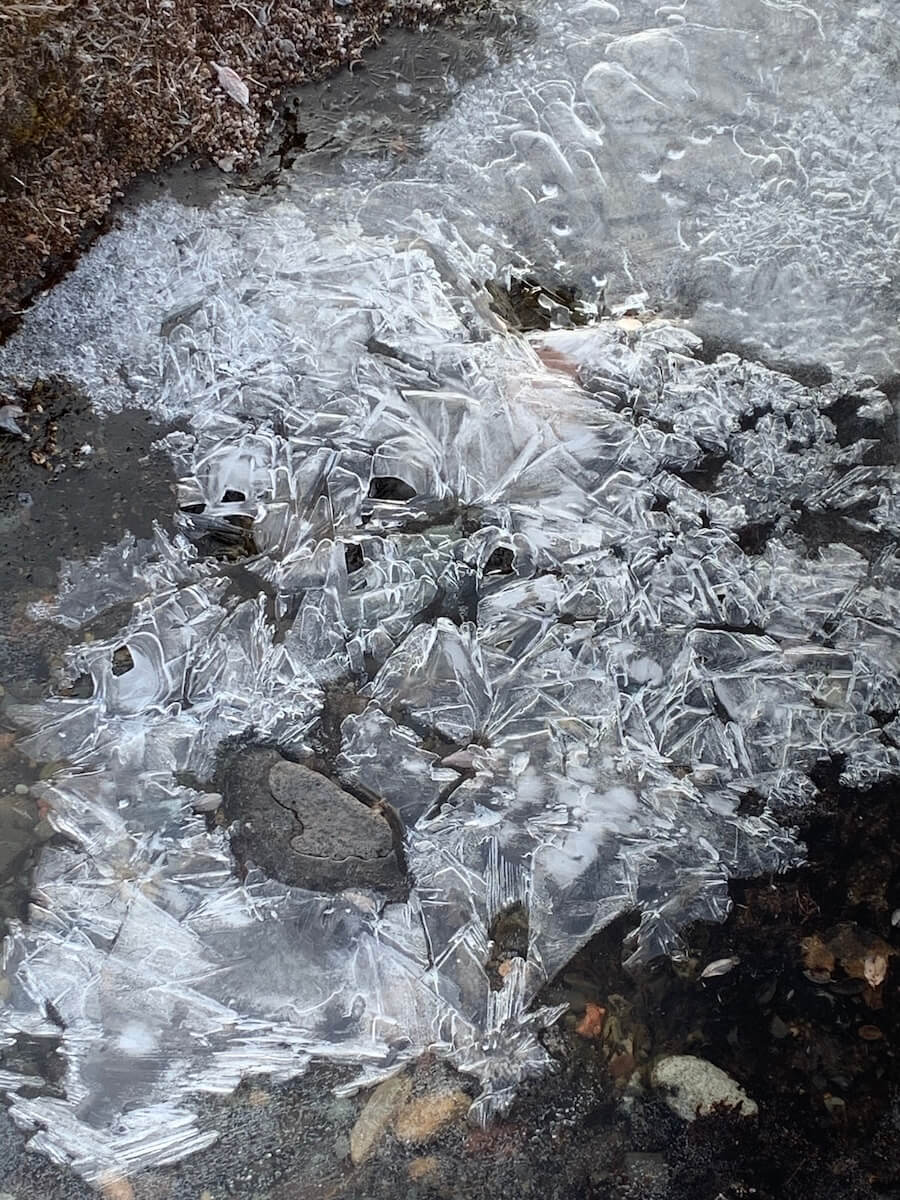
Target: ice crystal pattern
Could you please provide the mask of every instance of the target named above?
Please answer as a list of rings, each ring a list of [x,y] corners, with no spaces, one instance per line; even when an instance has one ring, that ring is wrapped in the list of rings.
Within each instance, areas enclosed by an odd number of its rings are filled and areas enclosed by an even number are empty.
[[[771,189],[708,152],[690,113],[717,113],[731,145],[777,95],[775,67],[811,28],[825,40],[829,20],[800,5],[743,5],[745,27],[724,3],[636,13],[647,27],[604,33],[620,16],[609,3],[565,10],[543,5],[535,43],[490,77],[500,99],[465,90],[415,164],[319,157],[270,195],[226,194],[205,210],[163,199],[134,211],[34,313],[3,353],[5,373],[58,369],[88,387],[100,408],[132,403],[185,424],[165,439],[181,473],[179,531],[109,548],[95,562],[66,564],[58,597],[42,614],[77,631],[116,604],[132,603],[129,624],[112,639],[75,644],[65,674],[90,677],[94,694],[17,709],[33,757],[66,764],[41,789],[54,823],[72,844],[43,852],[30,921],[7,938],[5,1035],[58,1036],[65,1066],[61,1095],[38,1094],[5,1072],[12,1114],[37,1147],[88,1176],[171,1161],[216,1137],[194,1119],[192,1092],[226,1092],[253,1072],[289,1079],[316,1057],[356,1065],[362,1082],[396,1071],[428,1047],[479,1081],[475,1120],[505,1109],[522,1079],[547,1067],[538,1032],[559,1013],[535,1006],[539,990],[592,935],[626,910],[640,915],[628,953],[635,963],[675,949],[686,923],[725,915],[728,877],[784,867],[802,853],[792,828],[820,759],[840,754],[845,782],[860,787],[897,772],[900,585],[894,410],[870,379],[840,375],[816,388],[728,353],[705,362],[698,336],[678,321],[623,319],[523,336],[504,327],[482,286],[521,255],[572,274],[603,246],[620,272],[637,270],[631,241],[644,229],[649,287],[689,230],[658,175],[690,153],[708,172],[695,222],[717,221],[715,267],[732,281],[746,331],[768,350],[845,361],[850,346],[883,363],[892,343],[876,288],[858,312],[871,341],[847,331],[848,298],[867,287],[871,225],[847,237],[859,176],[779,284],[791,345],[775,341],[749,254],[767,213],[785,234],[807,179],[796,99],[785,101],[784,146],[750,155]],[[252,736],[308,760],[327,696],[338,687],[358,694],[331,767],[338,780],[393,807],[403,825],[410,894],[404,903],[364,891],[319,895],[234,869],[226,831],[207,824],[217,754],[229,739]],[[486,973],[494,919],[516,904],[529,914],[527,956],[509,958],[499,988]],[[802,279],[841,254],[833,305],[820,323],[800,308]],[[204,538],[245,538],[240,573],[204,551]],[[874,183],[865,203],[890,232]],[[131,669],[113,669],[126,645]]]

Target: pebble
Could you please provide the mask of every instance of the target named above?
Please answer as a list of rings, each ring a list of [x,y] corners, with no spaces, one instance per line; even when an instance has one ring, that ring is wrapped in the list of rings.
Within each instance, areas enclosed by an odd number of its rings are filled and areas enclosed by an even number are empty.
[[[676,1115],[687,1121],[693,1121],[698,1116],[710,1115],[716,1105],[740,1110],[740,1116],[749,1117],[758,1115],[758,1106],[729,1075],[713,1064],[699,1057],[687,1055],[673,1055],[661,1058],[654,1067],[651,1078],[653,1086],[666,1092],[665,1102]]]
[[[14,788],[15,794],[22,796],[29,794],[29,788],[26,784],[22,783],[17,783]]]
[[[127,1177],[118,1174],[108,1173],[100,1180],[99,1188],[104,1200],[134,1200],[134,1191]]]
[[[350,1133],[350,1157],[354,1165],[358,1165],[369,1157],[399,1107],[409,1098],[412,1084],[407,1076],[396,1076],[383,1082],[376,1087],[361,1111]]]
[[[432,1140],[444,1126],[468,1110],[471,1102],[467,1094],[459,1089],[447,1092],[429,1093],[412,1098],[397,1115],[394,1122],[394,1133],[400,1141],[409,1144],[421,1144]]]
[[[439,1160],[433,1156],[423,1156],[412,1159],[409,1163],[407,1169],[408,1176],[412,1182],[419,1181],[435,1174],[439,1168]]]

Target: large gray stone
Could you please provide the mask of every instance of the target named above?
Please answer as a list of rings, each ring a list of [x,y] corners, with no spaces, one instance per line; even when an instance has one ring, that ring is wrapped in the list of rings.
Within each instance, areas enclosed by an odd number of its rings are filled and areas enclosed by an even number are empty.
[[[391,827],[380,810],[368,806],[317,771],[284,759],[276,750],[258,748],[241,751],[226,767],[224,781],[224,813],[230,824],[231,845],[239,863],[252,862],[271,877],[293,886],[319,891],[336,891],[350,887],[372,887],[395,894],[403,889],[403,876]]]

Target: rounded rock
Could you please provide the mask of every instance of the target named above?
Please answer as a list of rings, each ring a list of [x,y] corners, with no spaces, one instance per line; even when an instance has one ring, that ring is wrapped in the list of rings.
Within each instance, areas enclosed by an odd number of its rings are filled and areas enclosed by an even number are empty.
[[[237,753],[224,770],[224,815],[230,823],[231,846],[239,863],[253,863],[271,877],[289,885],[315,891],[335,892],[349,888],[374,888],[394,894],[404,886],[391,826],[379,810],[369,807],[321,773],[285,759],[274,749],[252,748]]]

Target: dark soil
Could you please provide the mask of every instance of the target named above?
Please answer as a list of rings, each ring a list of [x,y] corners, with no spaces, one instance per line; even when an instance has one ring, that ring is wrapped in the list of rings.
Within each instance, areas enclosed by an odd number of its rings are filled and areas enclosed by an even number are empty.
[[[85,395],[61,379],[48,379],[10,395],[0,394],[0,405],[21,408],[17,423],[25,437],[0,430],[0,832],[0,937],[9,918],[26,916],[31,878],[39,847],[55,835],[33,797],[16,793],[52,771],[56,764],[35,764],[17,749],[19,734],[4,712],[7,703],[36,701],[46,694],[73,637],[103,636],[129,617],[118,605],[91,628],[75,633],[39,617],[31,606],[56,596],[60,559],[83,560],[129,532],[140,538],[152,535],[154,521],[170,527],[175,488],[170,458],[152,445],[163,432],[140,411],[130,410],[99,420]]]
[[[595,1003],[608,1011],[603,1037],[583,1052],[606,1058],[612,1074],[644,1069],[660,1053],[690,1053],[709,1059],[739,1081],[760,1106],[758,1122],[726,1117],[682,1125],[627,1124],[634,1150],[661,1152],[668,1165],[668,1183],[660,1194],[675,1200],[705,1196],[778,1198],[788,1196],[842,1198],[900,1196],[900,929],[892,921],[900,904],[900,785],[895,781],[862,793],[842,788],[837,781],[840,764],[836,759],[819,769],[822,798],[802,833],[809,848],[809,865],[786,875],[732,883],[733,910],[724,925],[698,925],[686,932],[686,962],[665,962],[632,980],[619,966],[622,927],[608,930],[586,947],[547,991],[547,1000],[570,999],[576,1009]],[[875,980],[879,952],[887,972],[875,987],[865,977],[865,960],[870,957]],[[723,974],[700,978],[705,966],[734,959],[739,962]],[[610,1186],[609,1197],[632,1195]]]
[[[128,410],[98,420],[87,397],[63,379],[38,380],[31,388],[0,397],[0,404],[16,405],[24,411],[17,421],[26,438],[0,430],[0,683],[19,700],[34,699],[44,689],[70,634],[28,616],[28,605],[56,595],[60,558],[83,560],[128,533],[144,539],[152,534],[154,520],[169,527],[175,506],[175,485],[170,458],[152,445],[165,432],[140,410]]]

